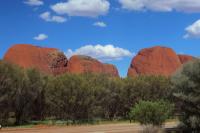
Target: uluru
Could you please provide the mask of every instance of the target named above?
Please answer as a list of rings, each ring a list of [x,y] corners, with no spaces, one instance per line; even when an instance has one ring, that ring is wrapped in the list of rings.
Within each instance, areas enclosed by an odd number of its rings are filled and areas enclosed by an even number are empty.
[[[128,70],[128,76],[133,77],[131,76],[142,75],[160,75],[169,76],[171,75],[179,69],[182,65],[183,64],[193,59],[193,57],[188,55],[177,55],[175,51],[172,49],[167,47],[155,46],[156,47],[147,48],[140,50],[137,55],[133,58],[130,66]]]

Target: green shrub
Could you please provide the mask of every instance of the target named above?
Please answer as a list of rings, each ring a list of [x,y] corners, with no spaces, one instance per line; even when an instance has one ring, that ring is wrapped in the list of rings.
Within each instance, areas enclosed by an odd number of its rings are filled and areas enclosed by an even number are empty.
[[[175,92],[174,95],[177,99],[179,103],[180,110],[181,116],[180,114],[180,119],[188,132],[199,132],[200,130],[200,60],[194,60],[194,61],[187,64],[172,78],[172,82],[176,90],[176,94]]]
[[[137,104],[131,109],[130,116],[133,120],[138,121],[140,124],[145,125],[161,126],[170,116],[173,109],[173,105],[170,104],[170,103],[162,101],[155,102],[147,101],[141,101]]]

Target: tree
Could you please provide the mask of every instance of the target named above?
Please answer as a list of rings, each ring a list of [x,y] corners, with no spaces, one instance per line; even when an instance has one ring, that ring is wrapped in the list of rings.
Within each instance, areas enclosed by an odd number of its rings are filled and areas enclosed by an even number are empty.
[[[3,61],[0,61],[0,124],[5,125],[9,125],[8,120],[10,116],[9,117],[9,112],[13,112],[14,111],[13,104],[13,100],[12,100],[15,94],[15,90],[12,89],[14,81],[16,81],[17,80],[13,80],[16,76],[14,75],[17,75],[17,72],[19,68],[11,65],[10,64]]]
[[[162,101],[150,102],[152,101],[139,101],[139,103],[134,106],[131,110],[130,115],[131,118],[139,122],[143,125],[147,125],[160,126],[169,118],[173,109],[173,105],[170,104],[170,103]]]
[[[132,107],[137,103],[142,100],[147,101],[166,100],[168,101],[172,99],[171,97],[173,92],[173,89],[171,88],[170,79],[166,77],[160,76],[137,76],[139,77],[131,78],[126,78],[122,81],[124,82],[123,87],[123,93],[121,97],[122,101],[124,102],[122,107],[124,110],[124,116],[128,116],[129,113],[131,108]]]
[[[193,61],[184,65],[182,69],[172,78],[173,86],[176,90],[176,91],[174,94],[174,95],[177,99],[179,103],[181,114],[180,119],[183,123],[184,125],[189,131],[186,132],[193,132],[195,133],[200,131],[200,60],[197,59]]]
[[[32,98],[29,104],[31,104],[31,115],[32,119],[39,120],[43,119],[44,117],[44,110],[46,105],[45,104],[45,92],[46,90],[48,77],[45,75],[44,75],[37,70],[35,69],[27,69],[26,71],[26,75],[27,79],[26,81],[28,92],[30,92],[29,96],[27,97]]]
[[[47,106],[47,111],[49,115],[54,116],[59,119],[64,119],[71,120],[76,121],[74,120],[88,119],[93,117],[93,108],[95,108],[96,97],[95,96],[96,92],[96,88],[99,87],[93,84],[97,83],[95,81],[95,76],[93,75],[84,75],[68,74],[64,74],[64,75],[53,77],[49,80],[47,92],[46,90],[46,97],[48,108]]]
[[[0,111],[0,121],[3,125],[18,124],[22,124],[27,122],[33,118],[35,115],[39,120],[40,118],[41,120],[43,111],[45,100],[43,96],[44,94],[44,85],[45,81],[43,81],[43,77],[41,73],[34,69],[31,69],[25,70],[19,67],[2,61],[3,62],[0,62]],[[9,121],[12,119],[12,122]]]
[[[42,119],[43,110],[44,106],[44,93],[45,87],[43,83],[43,77],[41,73],[34,69],[27,69],[29,70],[22,69],[22,72],[16,75],[16,79],[15,77],[12,78],[14,78],[16,82],[13,82],[13,84],[12,89],[15,90],[15,94],[13,98],[13,102],[14,102],[13,106],[15,110],[14,110],[16,117],[16,124],[18,125],[29,122],[29,120],[34,119]]]
[[[101,105],[104,110],[104,117],[108,119],[114,119],[118,117],[123,117],[124,113],[123,110],[124,103],[122,98],[123,88],[123,81],[121,79],[117,78],[111,78],[107,80],[105,87],[104,94],[101,98],[102,99],[101,104]]]

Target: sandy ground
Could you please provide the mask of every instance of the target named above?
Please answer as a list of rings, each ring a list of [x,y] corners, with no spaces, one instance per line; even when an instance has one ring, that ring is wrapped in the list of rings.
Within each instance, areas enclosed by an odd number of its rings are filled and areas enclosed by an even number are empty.
[[[37,127],[33,128],[15,129],[11,128],[0,130],[0,133],[137,133],[143,129],[139,124],[135,124],[124,123],[120,124],[113,124],[97,125],[91,126],[93,125],[85,126],[72,126],[54,127]],[[177,125],[177,123],[175,122],[168,122],[170,123],[166,123],[165,127],[170,128],[171,128]]]

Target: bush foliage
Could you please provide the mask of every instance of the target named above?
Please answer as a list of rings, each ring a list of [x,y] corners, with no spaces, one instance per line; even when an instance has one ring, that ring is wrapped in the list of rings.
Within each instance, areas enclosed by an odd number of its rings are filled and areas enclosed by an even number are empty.
[[[184,66],[172,79],[173,84],[174,86],[172,87],[176,88],[176,93],[174,93],[174,95],[179,103],[180,110],[181,114],[180,120],[181,120],[188,131],[185,132],[193,132],[195,133],[200,131],[200,60],[196,60],[194,61],[189,63]]]
[[[161,126],[171,115],[173,108],[173,104],[172,106],[169,102],[161,101],[156,102],[146,101],[139,101],[139,103],[134,106],[131,110],[130,115],[131,118],[139,122],[141,123],[139,124],[146,125]]]
[[[141,76],[133,78],[127,78],[123,79],[119,78],[114,78],[104,75],[86,74],[82,75],[66,74],[58,76],[45,75],[34,69],[25,70],[16,66],[1,61],[0,64],[0,122],[2,125],[23,124],[35,120],[42,120],[47,119],[71,121],[75,123],[78,121],[89,121],[98,119],[106,119],[110,120],[115,119],[128,119],[130,110],[133,106],[141,100],[157,100],[161,99],[170,101],[173,90],[170,86],[170,79],[165,77],[157,76]]]

